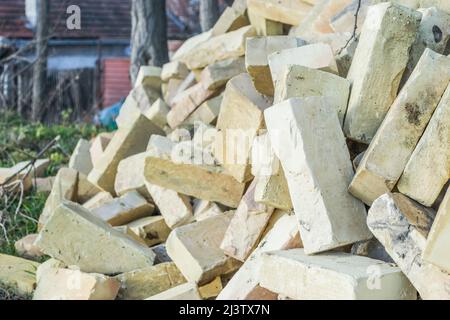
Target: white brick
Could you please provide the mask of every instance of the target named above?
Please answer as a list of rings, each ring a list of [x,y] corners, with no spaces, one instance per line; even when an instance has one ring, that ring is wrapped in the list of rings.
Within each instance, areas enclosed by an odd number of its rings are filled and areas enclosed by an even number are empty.
[[[290,99],[265,111],[266,123],[275,153],[280,160],[284,169],[295,212],[298,218],[301,233],[306,253],[310,254],[325,251],[363,240],[370,239],[371,235],[365,223],[366,213],[363,203],[351,196],[347,191],[347,187],[351,180],[353,173],[350,157],[337,115],[328,104],[326,98],[312,97],[303,99]]]

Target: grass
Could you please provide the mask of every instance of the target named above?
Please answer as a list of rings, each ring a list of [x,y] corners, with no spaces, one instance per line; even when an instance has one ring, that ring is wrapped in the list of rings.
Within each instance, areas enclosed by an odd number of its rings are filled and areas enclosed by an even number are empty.
[[[6,230],[6,236],[3,234],[0,238],[0,253],[12,255],[17,255],[14,245],[14,242],[30,234],[37,233],[37,221],[44,207],[47,196],[46,194],[32,192],[24,197],[18,212],[16,213],[19,203],[18,199],[11,202],[11,206],[7,208],[5,216],[3,219],[3,224]]]
[[[46,176],[54,176],[61,167],[67,165],[71,154],[80,138],[90,139],[99,133],[99,130],[92,125],[86,124],[76,124],[65,122],[61,124],[48,126],[40,124],[32,124],[11,113],[0,112],[0,167],[11,167],[19,162],[31,160],[51,141],[57,136],[61,136],[58,144],[49,149],[43,157],[51,159],[51,163],[46,172]],[[0,253],[11,255],[18,255],[14,246],[15,242],[27,235],[37,232],[37,222],[46,202],[47,195],[32,191],[21,197],[17,194],[10,194],[0,198]],[[17,300],[28,298],[17,296],[12,290],[0,287],[0,300],[9,299]]]

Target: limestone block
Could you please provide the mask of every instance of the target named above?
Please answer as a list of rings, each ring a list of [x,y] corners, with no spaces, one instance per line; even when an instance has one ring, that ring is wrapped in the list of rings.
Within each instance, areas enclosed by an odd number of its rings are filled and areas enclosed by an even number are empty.
[[[151,107],[157,100],[161,98],[161,94],[157,92],[147,88],[143,86],[138,86],[131,91],[122,106],[120,110],[119,114],[115,120],[117,124],[118,128],[126,129],[132,127],[137,119],[142,115],[146,115]],[[149,127],[153,134],[161,134],[163,131],[157,125],[150,121]]]
[[[221,215],[225,212],[220,208],[220,206],[213,202],[204,200],[195,199],[194,202],[193,208],[194,216],[195,221],[202,221],[215,216]]]
[[[429,234],[427,240],[423,253],[423,259],[428,262],[429,262],[450,274],[450,255],[448,251],[448,246],[450,235],[450,191],[448,190],[444,199],[440,206]]]
[[[236,58],[245,55],[245,44],[246,38],[257,35],[255,31],[251,26],[246,26],[234,31],[221,35],[213,37],[197,46],[189,52],[189,55],[183,57],[182,61],[185,62],[189,69],[200,69],[212,63],[232,58]]]
[[[17,241],[16,241],[14,246],[17,253],[22,256],[30,258],[38,258],[44,255],[41,251],[34,243],[38,235],[36,234],[29,234],[21,239]]]
[[[237,11],[237,12],[243,13],[244,15],[248,8],[247,4],[247,0],[235,0],[232,5],[231,7]]]
[[[101,133],[95,137],[91,144],[90,152],[91,156],[91,159],[93,166],[96,166],[103,153],[111,140],[113,136],[113,135],[106,133]]]
[[[69,168],[76,170],[86,175],[92,170],[93,166],[90,153],[91,144],[86,140],[80,139],[73,152],[69,162]]]
[[[144,114],[149,120],[160,128],[163,129],[167,126],[167,114],[169,113],[170,109],[168,105],[161,99],[159,99],[154,102],[152,106],[144,112]]]
[[[418,9],[420,5],[420,0],[392,0],[391,2],[404,6],[414,9]],[[376,3],[386,2],[383,0],[372,0],[372,4],[378,4]]]
[[[291,249],[293,250],[268,252],[262,255],[262,265],[260,273],[261,286],[275,292],[285,295],[290,298],[300,300],[312,300],[316,299],[327,300],[416,300],[417,292],[399,268],[378,260],[342,253],[328,253],[312,256],[306,255],[303,249]]]
[[[359,0],[354,0],[330,18],[330,25],[334,32],[353,32],[355,24],[355,15],[358,9],[359,4]],[[358,35],[360,33],[367,16],[369,7],[378,0],[362,0],[358,13],[357,29],[356,30]]]
[[[177,268],[174,263],[161,263],[161,264],[146,268],[124,273],[115,277],[121,284],[118,299],[123,300],[142,300],[155,295],[182,284],[186,283],[186,280]]]
[[[111,201],[106,203],[101,206],[91,210],[92,214],[113,226],[119,226],[144,217],[150,216],[154,210],[154,206],[146,201],[140,194],[135,191],[131,191],[118,198],[116,198]]]
[[[148,298],[145,300],[175,300],[179,301],[184,300],[202,300],[196,284],[191,283],[187,283],[175,287],[165,291],[161,293]]]
[[[58,260],[51,258],[50,258],[38,266],[35,272],[36,278],[36,283],[38,283],[43,275],[44,275],[50,271],[48,270],[55,269],[63,269],[67,267],[64,263]]]
[[[217,300],[244,300],[257,299],[262,297],[267,298],[268,290],[259,287],[259,272],[261,265],[261,261],[260,257],[262,253],[277,250],[283,250],[301,247],[301,242],[295,216],[283,215],[275,224],[273,227],[262,240],[257,248],[253,252],[240,269],[238,270],[219,295]]]
[[[238,10],[232,7],[227,7],[217,21],[211,31],[213,36],[216,36],[224,34],[228,32],[234,31],[250,24],[249,20],[246,14],[245,15],[245,10]]]
[[[337,66],[331,46],[324,43],[317,43],[315,44],[302,46],[297,48],[283,50],[272,54],[268,57],[272,78],[274,83],[274,87],[277,87],[286,66],[292,64],[320,70],[333,73],[338,74]]]
[[[135,83],[135,87],[142,86],[142,85],[146,87],[150,88],[158,92],[160,91],[161,83],[161,77],[162,69],[158,67],[152,66],[141,66],[139,70],[137,78]]]
[[[449,1],[443,0],[420,0],[420,7],[423,8],[435,7],[449,14],[450,14],[450,3],[447,2]]]
[[[359,154],[354,158],[352,162],[355,173],[357,171],[359,166],[361,162],[364,157],[365,153],[365,151]]]
[[[233,216],[229,213],[177,228],[172,231],[166,243],[167,252],[187,280],[202,285],[214,280],[218,276],[229,273],[239,268],[240,264],[237,260],[226,256],[220,248],[220,244]]]
[[[147,247],[149,247],[148,246],[144,239],[142,238],[134,231],[132,229],[126,225],[122,226],[120,226],[112,227],[116,230],[126,235],[133,240]],[[155,258],[155,265],[156,263],[156,256]]]
[[[263,176],[270,176],[276,174],[279,170],[281,166],[279,161],[276,157],[271,144],[270,138],[266,130],[261,130],[259,135],[254,139],[253,144],[251,150],[251,170],[252,174],[256,177]]]
[[[168,137],[156,135],[152,135],[150,139],[147,147],[147,151],[151,154],[161,156],[170,156],[175,145],[175,143],[171,141]]]
[[[186,40],[181,46],[175,53],[172,58],[172,61],[182,61],[185,57],[190,55],[192,51],[196,49],[199,46],[206,42],[210,39],[212,38],[212,32],[210,29],[209,31],[201,33]]]
[[[151,200],[151,197],[145,185],[144,173],[145,161],[148,153],[144,152],[132,156],[120,161],[117,171],[114,188],[117,195],[121,196],[131,191],[136,191],[144,197],[149,200]]]
[[[267,132],[255,138],[252,148],[252,173],[255,177],[256,183],[254,198],[256,202],[261,203],[276,208],[284,210],[292,210],[292,203],[289,192],[287,183],[284,172],[279,160],[274,153],[269,136]]]
[[[257,14],[267,19],[284,23],[285,24],[296,26],[300,24],[305,17],[312,8],[312,6],[300,0],[248,0],[248,8]]]
[[[92,198],[90,199],[82,205],[86,209],[91,211],[102,206],[107,203],[112,201],[114,199],[110,193],[108,192],[100,192]]]
[[[184,80],[176,79],[171,79],[165,84],[163,84],[163,93],[164,101],[169,105],[171,104],[173,99],[177,94],[182,86],[184,82]]]
[[[56,209],[48,222],[40,233],[35,243],[44,253],[69,265],[77,265],[81,271],[91,273],[114,274],[126,272],[153,265],[155,255],[151,250],[136,242],[120,232],[114,229],[79,205],[71,202],[64,202]]]
[[[201,74],[201,81],[208,90],[214,90],[219,89],[225,85],[230,79],[242,73],[246,73],[245,64],[245,60],[242,56],[237,58],[233,58],[221,61],[211,64],[204,69]]]
[[[279,102],[295,97],[302,98],[310,96],[324,96],[329,98],[330,103],[336,111],[340,122],[343,127],[344,119],[347,109],[347,105],[350,93],[350,81],[333,74],[297,65],[290,65],[285,67],[284,71],[277,85],[275,97],[275,102]]]
[[[248,188],[239,205],[230,223],[220,246],[221,248],[227,255],[244,262],[257,244],[274,210],[274,207],[269,207],[263,204],[255,202],[255,196],[256,180],[254,180]]]
[[[246,53],[245,58],[246,69],[252,78],[256,89],[261,93],[266,95],[273,96],[274,90],[272,78],[269,67],[268,56],[278,51],[281,51],[287,49],[296,48],[305,44],[305,42],[299,38],[288,36],[270,36],[268,37],[256,37],[247,39]]]
[[[415,39],[420,22],[421,14],[409,8],[390,3],[377,4],[370,7],[367,18],[362,29],[355,55],[347,77],[352,83],[352,89],[345,124],[345,133],[351,139],[365,143],[370,143],[380,125],[397,95],[400,82],[409,58],[409,51]]]
[[[194,134],[192,140],[193,148],[202,150],[211,154],[212,158],[215,145],[215,141],[217,137],[218,131],[215,127],[210,126],[200,122],[197,122],[194,126]]]
[[[367,223],[374,236],[382,243],[388,253],[418,291],[422,299],[427,300],[443,299],[448,301],[450,294],[448,289],[450,285],[450,274],[444,271],[430,263],[426,262],[422,257],[426,244],[426,239],[434,218],[435,212],[418,204],[401,194],[392,194],[388,193],[383,195],[374,202],[369,212]]]
[[[324,43],[330,45],[333,53],[336,57],[353,37],[353,34],[349,32],[343,32],[339,33],[332,33],[316,35],[317,36],[311,35],[308,37],[304,37],[302,38],[310,44]]]
[[[352,2],[354,0],[320,0],[315,2],[314,7],[310,10],[306,16],[298,26],[294,27],[290,30],[290,34],[302,37],[303,36],[315,36],[320,34],[333,33],[334,31],[330,24],[332,16],[334,16]]]
[[[158,186],[150,183],[146,183],[146,187],[154,202],[164,219],[169,228],[173,229],[193,221],[193,210],[190,202],[190,198],[187,196],[179,194],[175,191]]]
[[[40,229],[44,224],[45,225],[55,209],[58,207],[63,200],[74,201],[76,200],[77,196],[78,172],[76,170],[65,168],[61,168],[58,172],[55,178],[53,185],[52,190],[49,196],[46,201],[43,211],[39,218],[39,225]]]
[[[293,207],[284,170],[281,168],[276,174],[268,176],[260,176],[255,178],[257,182],[255,190],[255,201],[278,209],[287,210],[291,210]]]
[[[204,299],[212,299],[217,297],[223,289],[221,277],[216,277],[214,280],[207,284],[203,286],[198,288],[199,290],[200,296]]]
[[[173,142],[174,145],[177,145],[182,142],[191,142],[192,138],[191,133],[192,132],[182,127],[179,128],[177,128],[169,133],[167,136],[168,139]]]
[[[216,94],[216,90],[209,90],[204,83],[200,82],[178,95],[172,99],[171,109],[167,115],[167,122],[170,127],[174,129],[186,120],[192,112],[194,112],[202,103],[211,98]]]
[[[44,177],[47,169],[51,163],[50,159],[37,159],[31,167],[31,169],[29,174],[34,178],[35,177],[37,178]],[[14,172],[18,172],[24,170],[24,174],[25,173],[29,170],[24,168],[30,164],[30,161],[22,161],[13,166],[12,168]]]
[[[339,75],[342,77],[347,78],[349,70],[351,66],[355,53],[356,49],[358,45],[358,41],[354,39],[349,42],[349,43],[346,47],[337,54],[336,59],[337,66],[339,71]]]
[[[163,217],[161,216],[150,216],[136,220],[128,224],[128,227],[141,237],[146,243],[148,247],[153,246],[165,242],[168,237],[171,230],[167,225]]]
[[[215,156],[224,167],[234,178],[240,182],[248,181],[251,176],[249,162],[250,152],[253,141],[259,130],[264,127],[263,111],[272,105],[272,99],[257,92],[252,82],[251,77],[247,74],[241,74],[228,82],[224,95],[219,116],[217,123],[217,129],[222,132],[217,138],[217,144],[215,150]]]
[[[36,279],[35,274],[38,267],[39,263],[32,261],[16,257],[3,254],[0,253],[0,284],[4,287],[12,290],[19,294],[23,295],[27,295],[31,294],[34,290],[36,285]]]
[[[39,282],[33,296],[33,300],[115,300],[120,286],[118,281],[112,278],[99,274],[92,274],[84,273],[78,270],[74,270],[58,268],[50,268],[41,274]]]
[[[404,194],[428,207],[432,206],[438,198],[445,185],[450,178],[450,85],[446,90],[440,102],[433,115],[429,124],[411,156],[401,177],[397,186],[398,190]]]
[[[82,173],[78,173],[78,179],[76,197],[76,202],[79,203],[84,203],[95,196],[96,195],[104,190],[100,188],[89,181],[88,182],[87,176]]]
[[[33,183],[32,180],[32,176],[25,171],[19,173],[13,166],[12,168],[0,168],[0,185],[2,185],[2,194],[4,189],[11,192],[22,192],[22,188],[25,193],[32,188]]]
[[[349,188],[351,193],[369,205],[377,198],[383,194],[392,190],[398,181],[429,121],[450,81],[450,58],[433,52],[429,49],[426,49],[415,70],[393,104],[368,149]]]
[[[48,177],[44,178],[36,178],[34,182],[34,185],[37,193],[51,194],[49,193],[51,192],[55,179],[55,177]]]
[[[252,26],[255,30],[257,36],[267,36],[284,35],[284,27],[283,23],[267,19],[257,13],[253,9],[249,8],[247,12],[248,14],[249,20]]]
[[[185,64],[179,61],[174,61],[167,63],[162,67],[161,74],[161,79],[163,82],[167,82],[171,79],[173,78],[178,79],[184,79],[188,76],[189,72],[189,70]]]
[[[133,125],[129,128],[118,130],[100,159],[91,172],[88,177],[89,181],[97,185],[106,191],[107,191],[114,195],[114,185],[118,166],[121,161],[131,156],[145,151],[147,145],[151,135],[156,133],[152,129],[153,125],[145,116],[141,115],[133,122]]]
[[[197,122],[201,122],[205,124],[215,125],[220,111],[221,104],[223,99],[223,94],[208,100],[203,103],[187,118],[183,124],[188,125],[193,125]]]
[[[353,170],[350,157],[337,115],[329,105],[326,98],[320,97],[294,98],[277,105],[265,111],[265,119],[274,151],[281,162],[285,173],[294,209],[298,219],[306,254],[317,253],[344,246],[358,241],[370,239],[371,235],[365,223],[366,213],[363,203],[353,197],[347,192],[347,188],[353,176]]]
[[[155,156],[151,156],[146,158],[145,175],[146,181],[150,183],[164,188],[173,190],[181,194],[188,195],[200,199],[221,203],[227,206],[237,208],[245,188],[245,184],[237,181],[231,176],[225,173],[222,167],[214,166],[198,165],[190,163],[176,163],[167,158]]]
[[[403,84],[407,81],[413,71],[426,48],[428,48],[440,54],[444,54],[446,48],[450,38],[450,14],[440,10],[434,7],[419,10],[422,14],[422,18],[414,44],[412,46],[407,67],[403,76],[402,83]]]

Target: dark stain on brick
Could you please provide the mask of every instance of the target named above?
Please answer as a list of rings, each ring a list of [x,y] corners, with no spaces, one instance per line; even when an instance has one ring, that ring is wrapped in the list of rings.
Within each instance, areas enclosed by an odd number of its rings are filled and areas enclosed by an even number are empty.
[[[408,103],[405,105],[405,109],[407,112],[407,116],[408,122],[417,126],[421,125],[420,124],[420,117],[422,114],[418,105],[414,103]]]

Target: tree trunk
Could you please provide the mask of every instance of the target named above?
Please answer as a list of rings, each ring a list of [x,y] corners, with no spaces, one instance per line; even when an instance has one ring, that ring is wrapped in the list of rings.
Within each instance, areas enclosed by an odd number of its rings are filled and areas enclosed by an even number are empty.
[[[45,100],[47,76],[47,66],[48,48],[49,26],[48,16],[49,10],[49,0],[39,0],[38,16],[36,30],[36,60],[33,71],[33,88],[32,111],[32,121],[39,121],[41,117],[45,104]]]
[[[200,20],[203,33],[209,30],[214,26],[218,19],[220,15],[220,11],[219,7],[218,0],[200,0]]]
[[[133,0],[132,5],[132,47],[130,71],[130,75],[133,83],[135,83],[140,67],[144,65],[152,65],[160,67],[169,61],[167,37],[166,0]]]

